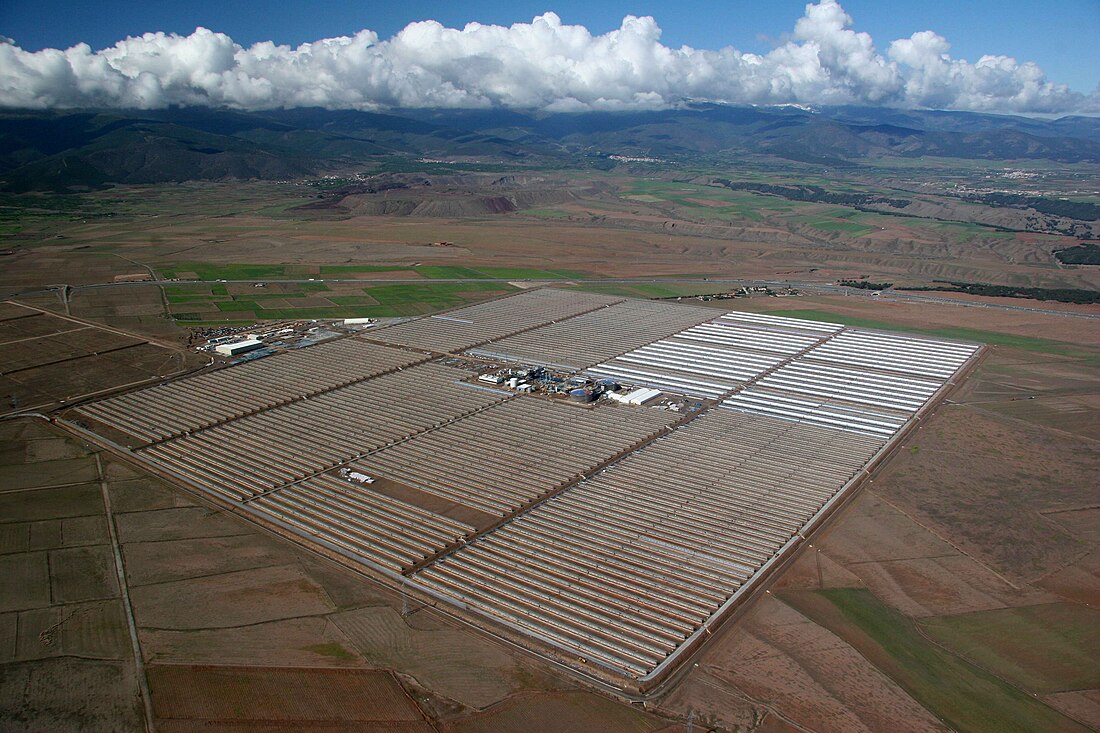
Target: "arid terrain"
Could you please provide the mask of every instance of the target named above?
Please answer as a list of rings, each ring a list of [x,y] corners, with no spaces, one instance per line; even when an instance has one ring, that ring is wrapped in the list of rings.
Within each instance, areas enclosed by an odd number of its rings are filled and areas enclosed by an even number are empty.
[[[905,211],[918,219],[710,186],[713,172],[548,172],[525,180],[477,173],[375,192],[267,182],[197,183],[123,187],[70,198],[33,194],[12,203],[22,214],[5,232],[0,263],[2,374],[0,441],[0,577],[10,579],[0,597],[0,730],[218,730],[573,731],[1083,731],[1100,729],[1100,500],[1100,307],[1011,298],[838,289],[841,278],[924,286],[936,280],[1089,290],[1100,289],[1100,267],[1061,264],[1052,253],[1084,239],[1046,232],[1014,231],[1016,210],[970,213],[939,198],[944,182],[963,173],[921,170],[893,181],[916,201]],[[89,395],[202,367],[207,359],[188,349],[190,329],[284,318],[405,317],[451,308],[545,282],[599,292],[666,298],[728,292],[754,279],[797,295],[710,300],[707,305],[981,342],[989,346],[979,364],[772,582],[723,627],[673,682],[648,701],[625,701],[339,566],[83,441],[48,422],[54,411]]]

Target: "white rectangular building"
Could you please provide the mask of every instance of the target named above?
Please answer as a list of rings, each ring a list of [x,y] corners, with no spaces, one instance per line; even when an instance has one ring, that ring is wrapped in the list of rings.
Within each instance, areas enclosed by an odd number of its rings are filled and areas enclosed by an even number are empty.
[[[251,338],[240,341],[217,345],[214,350],[219,354],[225,356],[233,356],[255,350],[263,346],[263,342],[255,338]]]
[[[663,392],[657,389],[643,387],[624,394],[619,394],[612,392],[606,392],[607,397],[615,401],[632,405],[644,405],[662,396]]]

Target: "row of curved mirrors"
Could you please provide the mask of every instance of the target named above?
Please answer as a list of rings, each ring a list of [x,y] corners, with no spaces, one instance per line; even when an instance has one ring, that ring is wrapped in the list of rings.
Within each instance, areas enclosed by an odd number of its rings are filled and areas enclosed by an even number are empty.
[[[152,466],[244,513],[282,528],[297,540],[366,567],[389,582],[443,600],[493,630],[554,654],[566,663],[636,689],[662,678],[757,580],[862,476],[867,468],[977,356],[979,345],[856,329],[830,323],[572,292],[539,289],[80,406],[80,420]],[[584,406],[476,383],[478,359],[495,364],[537,365],[690,398],[702,407],[687,413],[604,401]]]

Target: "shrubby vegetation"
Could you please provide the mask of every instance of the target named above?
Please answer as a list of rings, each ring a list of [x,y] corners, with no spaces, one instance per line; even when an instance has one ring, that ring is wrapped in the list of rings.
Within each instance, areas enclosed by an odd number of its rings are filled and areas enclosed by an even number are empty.
[[[1082,265],[1100,265],[1100,245],[1088,243],[1056,251],[1055,250],[1054,255],[1058,261],[1064,264]]]
[[[885,282],[879,283],[871,282],[864,280],[838,280],[837,284],[841,286],[871,290],[884,290],[891,287],[894,283]]]
[[[906,199],[896,199],[870,194],[843,193],[831,192],[815,185],[787,186],[745,182],[734,182],[727,179],[716,179],[715,183],[733,190],[743,190],[774,195],[796,201],[852,206],[865,206],[871,204],[886,205],[896,208],[903,208],[912,203]]]
[[[927,291],[960,292],[983,296],[1021,298],[1084,304],[1100,303],[1100,291],[1064,288],[1044,288],[1009,286],[981,283],[949,282],[936,286],[898,288],[898,290],[913,291]]]
[[[983,203],[993,206],[1005,206],[1015,208],[1030,208],[1044,214],[1069,218],[1085,221],[1092,221],[1100,219],[1100,205],[1091,203],[1003,193],[991,193],[974,197]]]

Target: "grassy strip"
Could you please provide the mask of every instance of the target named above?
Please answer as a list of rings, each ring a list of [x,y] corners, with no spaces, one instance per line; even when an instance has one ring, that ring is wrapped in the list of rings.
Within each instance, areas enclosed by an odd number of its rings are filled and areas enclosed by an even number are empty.
[[[542,280],[565,279],[585,279],[585,274],[569,270],[491,267],[475,268],[460,266],[435,265],[419,266],[383,265],[327,265],[313,266],[291,265],[225,264],[193,262],[167,264],[159,270],[162,278],[171,279],[181,272],[193,272],[199,280],[207,281],[228,280],[257,280],[304,279],[315,270],[321,275],[334,275],[379,272],[411,272],[429,279],[536,279]]]
[[[866,589],[841,588],[816,591],[785,591],[778,594],[782,600],[845,641],[957,732],[986,731],[1001,733],[1037,731],[1087,731],[1084,727],[1015,687],[931,643],[921,636],[913,622],[880,602]]]
[[[307,295],[303,292],[292,292],[283,293],[273,292],[260,292],[248,293],[247,296],[233,296],[236,298],[246,298],[250,301],[287,299],[303,298]]]
[[[311,319],[337,319],[355,317],[393,317],[407,315],[417,315],[417,312],[405,312],[400,308],[388,306],[343,306],[327,308],[273,309],[261,311],[264,319],[282,320]]]
[[[401,266],[397,265],[391,266],[361,265],[320,265],[319,270],[320,274],[337,274],[346,273],[407,271],[414,268],[406,266]]]
[[[173,317],[187,327],[211,327],[234,326],[247,326],[255,324],[257,320],[200,320],[200,314],[175,314]],[[183,316],[196,316],[193,318]]]
[[[512,291],[514,288],[504,283],[427,283],[423,284],[403,284],[381,285],[365,288],[364,292],[382,304],[411,303],[423,303],[441,308],[457,305],[469,299],[465,294],[478,293],[500,293]]]
[[[212,301],[215,296],[208,294],[185,295],[169,294],[166,296],[169,303],[176,304],[200,301]]]
[[[528,268],[481,267],[475,268],[456,266],[429,266],[417,266],[414,271],[425,277],[435,279],[455,279],[460,278],[487,279],[503,279],[507,280],[526,279],[550,280],[557,279],[584,279],[586,275],[574,271],[553,269],[552,270]]]
[[[1100,657],[1100,611],[1079,604],[1051,603],[1017,608],[1009,608],[921,619],[920,624],[925,633],[969,659],[1030,691],[1044,693],[1068,690],[1100,688],[1100,667],[1095,663]]]
[[[176,263],[161,270],[161,275],[166,278],[175,277],[177,272],[194,272],[199,280],[241,280],[274,279],[290,277],[287,273],[287,265],[225,264],[218,264],[190,262],[188,263]]]
[[[188,295],[199,295],[208,296],[212,294],[213,286],[204,283],[200,284],[186,284],[180,285],[174,284],[165,286],[165,292],[169,294]],[[225,285],[217,285],[224,290]]]
[[[502,282],[446,283],[396,283],[363,288],[365,295],[331,296],[327,298],[334,305],[315,307],[262,308],[258,300],[294,299],[304,297],[304,293],[250,293],[247,299],[212,302],[219,311],[239,315],[247,312],[260,319],[338,319],[352,317],[389,317],[422,315],[480,300],[487,296],[505,293],[516,289]],[[188,312],[174,314],[175,319],[191,323],[203,318],[210,319],[210,314]],[[210,302],[213,296],[183,296],[182,304],[195,300]]]
[[[764,314],[839,323],[855,327],[903,332],[976,342],[1043,353],[1049,353],[1079,357],[1090,357],[1094,355],[1060,342],[1043,339],[968,328],[924,328],[809,309],[760,311]]]
[[[586,275],[573,271],[555,269],[551,270],[523,268],[479,267],[479,271],[487,277],[505,279],[584,279]]]
[[[255,311],[259,309],[259,305],[254,301],[242,301],[221,301],[214,303],[221,312],[245,311]]]
[[[487,277],[484,273],[470,268],[455,266],[439,266],[429,265],[429,266],[417,266],[414,271],[425,278],[434,279],[444,279],[471,278],[478,279]]]

